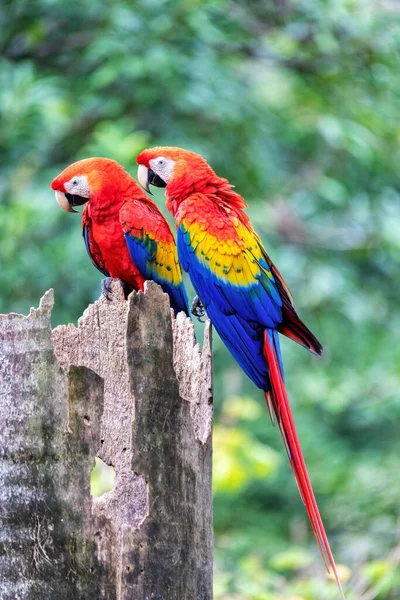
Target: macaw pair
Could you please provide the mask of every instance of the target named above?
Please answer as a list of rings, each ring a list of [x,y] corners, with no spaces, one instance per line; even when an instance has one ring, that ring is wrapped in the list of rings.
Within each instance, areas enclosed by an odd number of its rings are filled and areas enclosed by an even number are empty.
[[[177,251],[170,229],[158,209],[125,171],[114,162],[103,159],[89,159],[68,167],[52,184],[59,202],[65,210],[73,210],[72,206],[88,202],[82,216],[85,243],[94,264],[105,274],[119,278],[134,289],[142,289],[144,280],[150,278],[158,282],[170,296],[173,309],[188,312],[187,298],[183,286],[180,265],[186,271],[210,320],[234,358],[257,387],[263,390],[272,421],[278,423],[295,477],[326,567],[332,567],[342,598],[344,594],[307,471],[285,387],[278,333],[285,335],[317,355],[322,354],[322,346],[297,315],[288,287],[266,252],[245,211],[247,204],[227,180],[218,176],[201,156],[189,151],[172,147],[158,147],[145,150],[137,157],[139,183],[149,193],[149,184],[166,189],[167,207],[174,218],[177,230]]]
[[[151,279],[158,283],[169,296],[171,305],[176,313],[183,311],[189,316],[188,300],[182,280],[182,271],[178,259],[174,236],[166,220],[159,209],[143,191],[136,181],[115,161],[105,158],[89,158],[72,164],[53,180],[51,186],[61,207],[68,212],[76,212],[73,207],[86,204],[82,214],[82,231],[87,251],[94,266],[108,278],[115,278],[121,281],[126,295],[133,290],[143,290],[145,280]],[[107,279],[103,281],[103,294],[108,297]]]

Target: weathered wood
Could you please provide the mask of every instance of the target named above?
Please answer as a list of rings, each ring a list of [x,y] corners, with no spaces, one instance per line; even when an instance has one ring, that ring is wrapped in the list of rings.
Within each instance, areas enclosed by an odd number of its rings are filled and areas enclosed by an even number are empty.
[[[207,324],[202,352],[194,341],[193,326],[183,314],[171,319],[168,298],[155,283],[147,283],[145,293],[132,294],[126,303],[118,283],[113,283],[111,303],[103,298],[87,309],[77,325],[60,326],[50,333],[51,293],[45,294],[39,309],[28,316],[8,315],[0,317],[0,491],[2,528],[0,534],[0,599],[31,598],[135,600],[209,600],[212,596],[211,426],[212,396],[210,330]],[[96,455],[116,469],[114,490],[94,500],[89,494],[89,473]]]

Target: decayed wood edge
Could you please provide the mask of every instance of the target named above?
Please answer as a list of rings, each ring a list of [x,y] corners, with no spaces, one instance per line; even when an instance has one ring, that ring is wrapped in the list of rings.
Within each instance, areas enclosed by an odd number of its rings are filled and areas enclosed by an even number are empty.
[[[202,350],[197,343],[193,348],[194,336],[194,326],[184,313],[179,313],[175,319],[172,311],[173,344],[174,354],[173,361],[174,369],[179,382],[179,392],[181,397],[190,402],[192,418],[196,437],[201,443],[205,444],[209,438],[212,432],[213,406],[212,408],[213,394],[212,365],[212,346],[211,323],[206,319],[204,330],[204,337]]]

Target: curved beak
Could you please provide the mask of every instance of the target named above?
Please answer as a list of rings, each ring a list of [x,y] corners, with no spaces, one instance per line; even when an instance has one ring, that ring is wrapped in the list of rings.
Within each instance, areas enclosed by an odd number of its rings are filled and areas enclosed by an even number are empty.
[[[152,195],[149,187],[150,183],[156,187],[165,188],[167,185],[152,169],[148,168],[143,165],[139,165],[138,170],[138,179],[140,184],[146,191]]]
[[[153,172],[144,165],[139,165],[138,168],[138,180],[143,189],[147,192],[152,195],[152,193],[150,190],[149,186],[151,178],[149,174]]]
[[[79,212],[74,210],[72,205],[69,201],[65,193],[55,190],[55,195],[57,202],[62,209],[68,212]]]
[[[77,195],[61,192],[59,190],[55,190],[56,199],[58,203],[62,209],[68,212],[78,212],[73,209],[74,206],[80,206],[84,204],[89,201],[89,197],[84,197]]]

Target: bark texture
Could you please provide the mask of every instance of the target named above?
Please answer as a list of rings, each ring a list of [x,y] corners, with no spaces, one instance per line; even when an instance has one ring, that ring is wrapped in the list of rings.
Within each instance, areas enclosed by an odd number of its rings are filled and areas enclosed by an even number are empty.
[[[168,298],[153,282],[147,282],[145,293],[132,294],[126,302],[117,281],[112,286],[112,302],[102,298],[86,310],[77,325],[60,326],[51,332],[52,291],[45,295],[38,310],[32,310],[28,317],[13,314],[0,316],[0,580],[0,600],[48,598],[62,599],[157,600],[208,600],[212,598],[211,426],[212,414],[211,342],[210,325],[206,324],[203,350],[194,342],[193,324],[182,314],[172,318]],[[96,455],[115,468],[115,489],[100,498],[90,498],[90,472]]]

